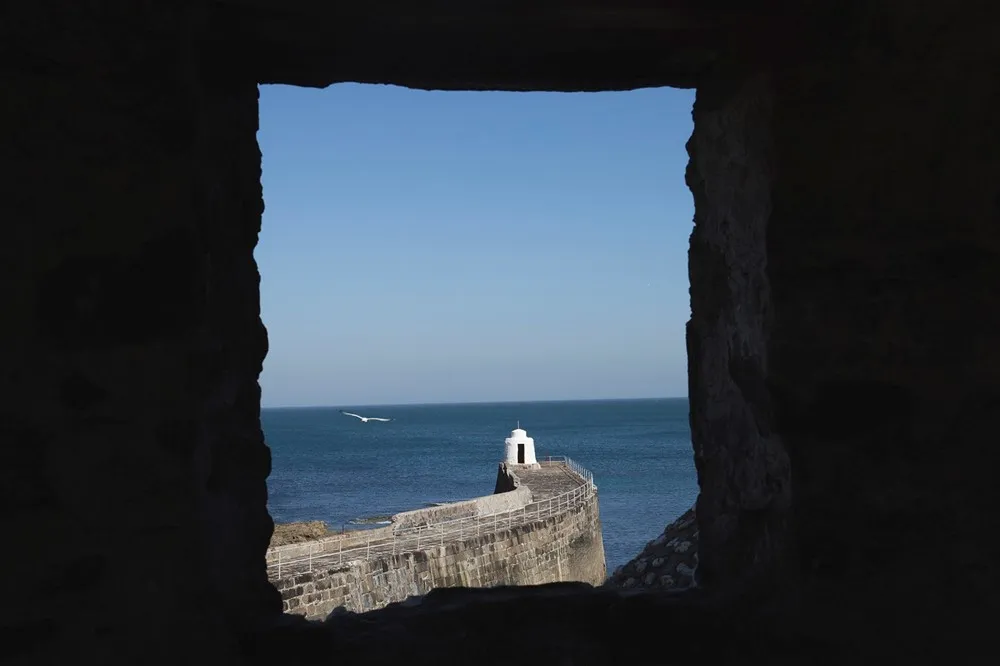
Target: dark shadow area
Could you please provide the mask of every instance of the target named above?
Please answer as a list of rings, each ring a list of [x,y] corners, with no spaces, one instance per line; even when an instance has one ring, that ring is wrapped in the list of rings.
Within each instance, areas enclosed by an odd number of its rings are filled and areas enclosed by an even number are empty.
[[[994,528],[997,491],[990,456],[1000,371],[997,295],[1000,291],[1000,118],[994,86],[1000,51],[994,8],[976,0],[916,4],[908,0],[785,2],[608,1],[379,3],[288,1],[96,3],[39,0],[0,8],[4,72],[0,262],[5,319],[0,331],[1,498],[8,516],[0,635],[14,664],[227,664],[433,661],[503,663],[970,663],[995,650],[998,589]],[[266,508],[270,454],[261,434],[259,376],[269,340],[260,319],[259,276],[253,255],[262,216],[257,99],[260,82],[320,86],[350,80],[447,89],[601,90],[649,85],[697,87],[687,180],[696,201],[689,264],[692,314],[688,329],[690,419],[699,483],[699,591],[673,595],[564,587],[436,591],[420,603],[308,625],[284,616],[262,559],[273,527]],[[530,636],[530,649],[511,655],[506,636]]]

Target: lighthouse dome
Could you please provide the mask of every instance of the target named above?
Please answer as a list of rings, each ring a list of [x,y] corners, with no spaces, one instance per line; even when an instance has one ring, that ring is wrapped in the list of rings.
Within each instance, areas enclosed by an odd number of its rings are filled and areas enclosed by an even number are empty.
[[[535,454],[534,442],[533,438],[527,436],[527,432],[518,425],[505,440],[505,462],[514,465],[529,465],[536,466],[538,465]]]

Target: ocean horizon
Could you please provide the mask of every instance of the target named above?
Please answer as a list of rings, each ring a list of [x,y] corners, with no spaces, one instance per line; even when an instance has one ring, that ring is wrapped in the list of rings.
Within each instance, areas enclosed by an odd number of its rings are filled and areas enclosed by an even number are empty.
[[[276,523],[323,520],[333,529],[349,529],[384,523],[393,513],[492,494],[505,439],[518,424],[534,438],[537,456],[567,456],[593,472],[598,489],[608,572],[632,558],[670,522],[691,507],[697,495],[686,398],[607,398],[603,399],[287,407],[264,407],[261,417],[265,438],[272,451],[272,473],[268,480],[269,510]],[[341,409],[393,421],[365,423],[340,413]]]
[[[666,401],[681,400],[686,402],[688,398],[684,396],[641,396],[636,397],[577,398],[567,399],[517,400],[443,401],[380,403],[359,404],[295,405],[272,405],[262,406],[262,410],[270,410],[274,411],[287,410],[329,409],[344,410],[367,408],[418,407],[479,405],[511,405],[534,404],[571,403],[626,402],[647,401]]]

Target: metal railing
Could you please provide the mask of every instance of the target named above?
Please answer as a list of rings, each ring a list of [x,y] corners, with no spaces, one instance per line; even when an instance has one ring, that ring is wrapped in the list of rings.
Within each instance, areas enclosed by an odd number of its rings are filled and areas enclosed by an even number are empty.
[[[404,553],[445,546],[449,543],[544,520],[584,505],[597,493],[592,473],[567,457],[548,457],[538,462],[543,466],[561,464],[580,478],[580,483],[571,490],[518,508],[483,515],[471,516],[415,526],[395,528],[390,534],[383,530],[358,531],[351,535],[351,539],[340,538],[338,543],[311,544],[307,554],[283,559],[281,547],[273,549],[267,554],[269,578],[276,579],[311,571],[315,568],[335,566],[348,562]],[[367,538],[363,538],[363,532],[368,532]]]
[[[593,474],[588,470],[578,464],[570,458],[566,456],[548,456],[538,461],[542,466],[553,464],[563,464],[570,470],[583,479],[587,483],[593,485]]]

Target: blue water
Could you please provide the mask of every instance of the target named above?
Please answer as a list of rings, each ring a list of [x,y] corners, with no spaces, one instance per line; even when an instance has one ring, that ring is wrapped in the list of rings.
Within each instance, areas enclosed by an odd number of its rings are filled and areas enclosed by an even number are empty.
[[[367,416],[392,417],[391,423],[366,423],[340,414],[337,407],[263,409],[262,424],[274,461],[269,483],[269,509],[276,522],[322,520],[336,528],[439,502],[455,501],[492,493],[504,447],[503,440],[519,422],[535,440],[537,457],[567,455],[594,473],[599,493],[608,572],[638,554],[646,542],[658,535],[666,524],[689,508],[696,498],[697,486],[691,450],[687,399],[654,399],[646,400],[594,401],[364,407],[342,407]]]

